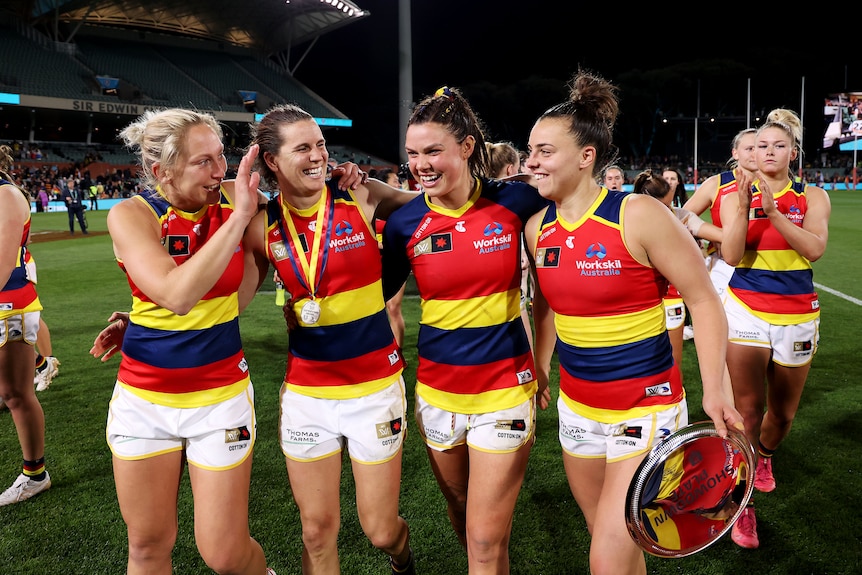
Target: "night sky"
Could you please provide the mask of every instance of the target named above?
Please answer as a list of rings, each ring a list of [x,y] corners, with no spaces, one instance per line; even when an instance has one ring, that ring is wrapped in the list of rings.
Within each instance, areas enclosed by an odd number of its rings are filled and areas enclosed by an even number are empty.
[[[852,53],[829,49],[815,31],[784,26],[770,17],[760,26],[745,23],[729,12],[712,22],[676,14],[665,15],[647,6],[634,10],[609,3],[610,16],[595,7],[583,9],[583,3],[503,0],[413,0],[411,7],[413,102],[444,85],[461,87],[485,125],[490,140],[509,140],[524,148],[532,123],[544,110],[566,97],[566,82],[580,65],[620,85],[621,112],[614,138],[623,156],[678,153],[692,156],[694,119],[700,101],[698,148],[701,158],[722,161],[729,155],[729,139],[751,119],[778,106],[802,110],[804,76],[804,147],[808,156],[819,153],[823,127],[822,102],[827,94],[843,91],[862,91],[862,67],[851,63]],[[353,128],[326,135],[331,143],[352,145],[395,163],[400,159],[398,68],[398,0],[354,0],[372,16],[321,37],[295,72],[297,78],[354,120]],[[656,128],[660,117],[670,118],[669,128]],[[716,125],[705,124],[708,114],[721,119]]]

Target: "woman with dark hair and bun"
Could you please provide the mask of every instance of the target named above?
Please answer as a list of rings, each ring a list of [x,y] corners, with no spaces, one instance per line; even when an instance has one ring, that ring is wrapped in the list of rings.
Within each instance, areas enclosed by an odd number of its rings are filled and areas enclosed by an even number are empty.
[[[416,380],[416,418],[437,482],[447,502],[449,520],[467,554],[469,575],[509,573],[509,545],[515,508],[535,436],[536,406],[548,407],[548,388],[538,386],[529,340],[520,314],[521,236],[525,220],[547,205],[534,188],[522,182],[489,179],[487,149],[479,120],[460,90],[442,88],[416,105],[408,122],[405,144],[411,173],[422,186],[423,194],[391,214],[384,229],[384,293],[388,298],[400,288],[412,269],[423,306],[418,339],[418,366]]]
[[[554,203],[530,219],[525,232],[530,254],[534,257],[538,286],[534,305],[537,368],[541,386],[547,382],[555,347],[560,362],[559,431],[564,465],[571,492],[583,512],[592,538],[589,559],[592,574],[646,574],[645,553],[636,545],[626,526],[624,510],[628,489],[637,468],[656,443],[688,423],[686,398],[666,330],[663,300],[670,280],[686,299],[700,334],[696,342],[703,384],[703,407],[720,435],[726,435],[728,425],[742,428],[742,418],[733,406],[731,391],[723,383],[727,325],[720,301],[707,276],[700,251],[666,205],[649,196],[608,190],[597,183],[597,176],[616,154],[611,137],[618,110],[616,88],[601,77],[580,70],[571,81],[570,99],[547,110],[530,131],[528,167],[541,195]]]

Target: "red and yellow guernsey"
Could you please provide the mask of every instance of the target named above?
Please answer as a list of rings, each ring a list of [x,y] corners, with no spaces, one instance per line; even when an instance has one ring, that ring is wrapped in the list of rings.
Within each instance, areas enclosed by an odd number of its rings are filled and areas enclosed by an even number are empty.
[[[813,273],[810,261],[794,250],[770,222],[762,207],[762,197],[756,181],[749,212],[749,221],[744,255],[734,272],[729,284],[728,293],[753,314],[774,325],[791,325],[814,320],[820,316],[819,300],[813,284]],[[790,181],[785,188],[774,195],[776,209],[795,225],[802,227],[807,209],[807,200],[804,183]]]
[[[724,196],[738,191],[738,184],[734,170],[719,173],[719,181],[715,195],[711,200],[710,213],[712,223],[718,227],[722,227],[720,213],[721,202]],[[714,243],[710,242],[706,251],[710,254],[716,251],[716,247]]]
[[[360,397],[382,390],[401,378],[404,363],[388,321],[381,285],[381,255],[374,231],[352,193],[339,190],[329,182],[317,203],[308,209],[283,207],[278,196],[267,205],[267,247],[269,258],[291,296],[290,303],[300,321],[298,327],[290,332],[285,384],[294,392],[313,397],[332,399],[344,399]],[[303,314],[303,310],[313,309],[317,313]]]
[[[29,278],[26,264],[29,259],[29,254],[26,246],[29,242],[31,222],[29,215],[25,222],[16,257],[16,264],[6,284],[0,291],[0,319],[23,313],[39,311],[43,309],[39,299],[34,282]],[[7,180],[0,178],[0,185],[15,185]]]
[[[133,393],[156,404],[174,407],[197,407],[215,404],[244,392],[249,383],[249,371],[240,340],[237,292],[243,276],[243,247],[239,245],[221,277],[188,314],[180,316],[151,301],[127,276],[132,292],[132,307],[129,326],[123,342],[118,382]],[[194,213],[184,212],[172,206],[156,192],[148,191],[129,200],[145,202],[160,223],[162,242],[178,266],[192,257],[232,214],[234,206],[223,192],[219,203],[208,205]],[[119,266],[126,271],[120,259]]]
[[[578,222],[566,222],[551,205],[548,209],[539,228],[535,258],[538,284],[555,314],[561,381],[561,397],[574,412],[601,422],[609,423],[664,409],[683,400],[685,395],[667,336],[663,298],[667,294],[668,282],[653,268],[641,264],[630,254],[623,237],[624,208],[631,195],[602,188],[595,202]]]
[[[412,269],[420,296],[422,312],[418,337],[419,360],[416,393],[431,405],[449,411],[468,414],[492,412],[513,407],[534,396],[537,388],[533,358],[520,315],[520,254],[523,226],[527,219],[547,205],[534,188],[523,183],[477,179],[471,196],[465,205],[454,211],[432,203],[423,193],[390,215],[384,228],[384,287],[387,293],[397,291]]]

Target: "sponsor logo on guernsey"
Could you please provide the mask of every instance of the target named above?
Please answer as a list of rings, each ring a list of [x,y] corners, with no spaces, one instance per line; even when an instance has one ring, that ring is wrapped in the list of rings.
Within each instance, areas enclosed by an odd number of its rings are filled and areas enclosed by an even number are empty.
[[[288,255],[287,249],[283,241],[278,241],[270,244],[271,252],[276,260],[279,261],[286,259]]]
[[[672,392],[671,386],[669,382],[665,382],[652,386],[648,386],[644,389],[646,397],[667,396],[671,396]]]
[[[503,234],[503,225],[499,222],[495,221],[488,224],[484,227],[483,234],[486,239],[473,240],[473,247],[477,250],[479,254],[485,254],[505,250],[511,248],[512,242],[512,233]]]
[[[820,308],[819,299],[817,299],[811,302],[811,306],[812,310],[816,310]]]
[[[542,241],[557,231],[557,226],[555,225],[549,228],[541,234],[538,241],[540,242]]]
[[[801,211],[799,207],[794,204],[789,207],[788,213],[785,214],[785,217],[792,222],[797,225],[801,225],[804,219],[804,215]]]
[[[434,234],[418,243],[414,247],[414,256],[418,256],[431,253],[439,253],[452,251],[452,235],[450,231],[446,233]]]
[[[466,231],[465,220],[461,220],[456,223],[454,227],[455,227],[455,230],[461,233],[467,232]]]
[[[537,268],[555,268],[559,267],[560,253],[562,249],[558,246],[552,247],[538,248],[536,254],[536,264]]]
[[[793,343],[793,348],[794,352],[802,352],[806,353],[811,351],[813,346],[812,342],[810,340],[806,341],[798,341]]]
[[[238,366],[240,370],[244,373],[247,373],[249,369],[248,363],[245,357],[244,356],[240,362],[239,362]]]
[[[517,373],[517,377],[519,385],[522,385],[530,382],[534,380],[534,378],[531,370],[529,368],[524,370]]]
[[[242,441],[249,441],[251,438],[251,434],[246,426],[241,426],[241,427],[230,429],[225,429],[225,443],[234,443]]]
[[[174,256],[180,256],[189,255],[190,251],[189,242],[189,235],[168,235],[166,238],[166,245],[169,255]]]
[[[414,234],[414,238],[419,239],[430,224],[432,220],[431,216],[426,217],[421,226],[417,230]]]
[[[337,252],[342,252],[365,246],[366,242],[364,232],[353,233],[353,226],[348,222],[343,220],[335,225],[335,238],[331,239],[330,244],[330,248]]]
[[[387,355],[388,359],[390,363],[390,365],[394,365],[398,362],[399,358],[399,354],[397,350],[393,350],[392,352]]]
[[[566,239],[565,244],[568,249],[574,249],[574,241],[575,237],[573,236],[568,236]]]
[[[312,232],[315,232],[316,228],[316,222],[315,220],[311,220],[308,224],[308,230]]]
[[[580,259],[575,261],[576,268],[580,271],[580,276],[617,276],[621,274],[622,262],[618,259],[607,259],[607,250],[605,246],[598,242],[589,244],[585,253],[585,259]]]
[[[200,236],[201,229],[201,225],[202,224],[198,223],[193,226],[192,230],[195,235]]]
[[[13,304],[9,302],[0,302],[0,311],[11,311],[13,308]]]
[[[402,419],[400,418],[375,424],[377,439],[383,439],[393,437],[399,435],[402,430]]]

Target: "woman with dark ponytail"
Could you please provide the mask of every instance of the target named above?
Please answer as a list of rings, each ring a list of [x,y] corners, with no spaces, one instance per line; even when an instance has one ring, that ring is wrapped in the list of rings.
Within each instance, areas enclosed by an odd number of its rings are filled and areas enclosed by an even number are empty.
[[[411,173],[424,193],[393,213],[384,229],[384,296],[389,297],[401,287],[412,269],[423,305],[418,338],[418,362],[416,390],[416,418],[438,484],[447,501],[449,521],[467,552],[469,575],[509,573],[509,543],[517,498],[525,475],[529,453],[535,439],[536,406],[547,408],[549,397],[547,389],[538,385],[529,339],[520,316],[521,239],[524,222],[548,204],[533,187],[521,182],[490,179],[488,155],[480,122],[464,96],[455,88],[442,88],[416,105],[409,120],[405,143]]]
[[[571,81],[570,99],[549,109],[536,121],[530,136],[528,166],[541,195],[554,203],[529,220],[525,232],[529,251],[534,258],[538,287],[534,304],[536,360],[541,387],[547,383],[552,355],[556,349],[560,364],[559,435],[569,487],[584,515],[592,538],[589,558],[591,574],[646,574],[645,555],[629,534],[623,513],[628,489],[637,467],[657,442],[688,423],[685,393],[667,334],[663,301],[670,280],[687,301],[699,335],[696,342],[703,386],[703,408],[723,436],[730,425],[742,428],[742,418],[733,406],[731,389],[723,381],[727,326],[721,303],[709,280],[699,248],[665,205],[650,196],[609,190],[597,183],[597,176],[617,155],[611,137],[618,110],[616,88],[604,79],[580,70]]]

